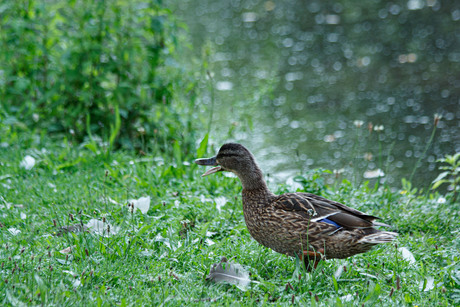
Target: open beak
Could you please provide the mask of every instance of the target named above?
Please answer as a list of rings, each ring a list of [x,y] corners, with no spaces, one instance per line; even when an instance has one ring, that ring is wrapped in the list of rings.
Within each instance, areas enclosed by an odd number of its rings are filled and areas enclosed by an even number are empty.
[[[222,167],[217,164],[216,157],[211,157],[213,158],[204,158],[195,160],[194,162],[199,165],[204,165],[217,166],[210,169],[203,174],[202,173],[202,177],[212,174],[217,172],[222,171]]]

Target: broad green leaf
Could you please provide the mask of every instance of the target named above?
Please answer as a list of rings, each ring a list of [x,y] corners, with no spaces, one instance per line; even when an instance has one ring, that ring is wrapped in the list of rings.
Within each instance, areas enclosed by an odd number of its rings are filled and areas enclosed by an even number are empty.
[[[442,180],[435,182],[432,187],[433,190],[438,188],[438,187],[444,183],[448,183],[448,181],[446,180]]]
[[[176,163],[179,168],[182,164],[182,154],[180,145],[178,140],[177,139],[174,143],[173,148],[173,152]]]
[[[207,132],[206,134],[200,143],[199,148],[197,150],[197,158],[201,158],[206,152],[208,143],[208,138],[209,136]]]
[[[332,278],[332,279],[335,291],[338,292],[338,284],[336,279],[333,275]]]
[[[444,173],[440,173],[437,177],[437,178],[433,180],[433,183],[435,183],[441,180],[446,177],[449,173],[450,172],[442,172]]]

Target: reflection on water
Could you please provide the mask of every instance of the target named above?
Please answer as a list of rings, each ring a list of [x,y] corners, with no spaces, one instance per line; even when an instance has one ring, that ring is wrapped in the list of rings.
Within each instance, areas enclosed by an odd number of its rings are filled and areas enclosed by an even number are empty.
[[[230,139],[242,142],[252,149],[264,169],[280,178],[316,167],[340,170],[343,175],[358,181],[381,176],[392,185],[398,185],[401,177],[409,177],[417,160],[423,155],[433,129],[433,118],[435,113],[442,115],[434,139],[414,179],[415,183],[426,187],[436,176],[436,159],[460,150],[460,94],[460,4],[455,1],[448,3],[437,0],[381,1],[352,2],[348,1],[288,1],[188,0],[173,4],[176,14],[188,25],[195,54],[199,58],[204,47],[211,49],[209,61],[216,91],[214,121],[212,138],[220,143]],[[211,104],[210,94],[201,98],[203,104]]]

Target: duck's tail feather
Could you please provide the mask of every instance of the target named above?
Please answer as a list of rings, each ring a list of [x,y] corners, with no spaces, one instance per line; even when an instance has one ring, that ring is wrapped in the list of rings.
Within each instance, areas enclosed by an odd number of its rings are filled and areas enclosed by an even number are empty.
[[[377,226],[388,227],[392,227],[389,225],[384,223],[373,221],[373,226]]]
[[[376,244],[383,243],[387,243],[393,241],[398,235],[397,233],[385,231],[380,231],[382,232],[379,232],[364,236],[363,238],[359,240],[359,243]]]

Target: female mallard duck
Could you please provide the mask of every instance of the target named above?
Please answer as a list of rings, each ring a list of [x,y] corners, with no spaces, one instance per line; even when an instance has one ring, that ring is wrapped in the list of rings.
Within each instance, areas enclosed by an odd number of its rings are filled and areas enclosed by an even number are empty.
[[[342,204],[313,194],[297,192],[280,195],[274,195],[268,188],[264,180],[263,175],[252,154],[242,144],[228,143],[222,146],[216,156],[208,159],[199,159],[194,162],[200,165],[215,165],[201,176],[206,176],[221,171],[229,171],[235,173],[239,178],[243,186],[242,195],[244,216],[247,227],[252,237],[261,244],[283,254],[303,258],[307,269],[311,271],[310,259],[315,260],[314,268],[322,258],[344,258],[367,251],[377,244],[392,241],[398,234],[379,230],[372,226],[389,226],[375,221],[378,218],[348,207]]]

